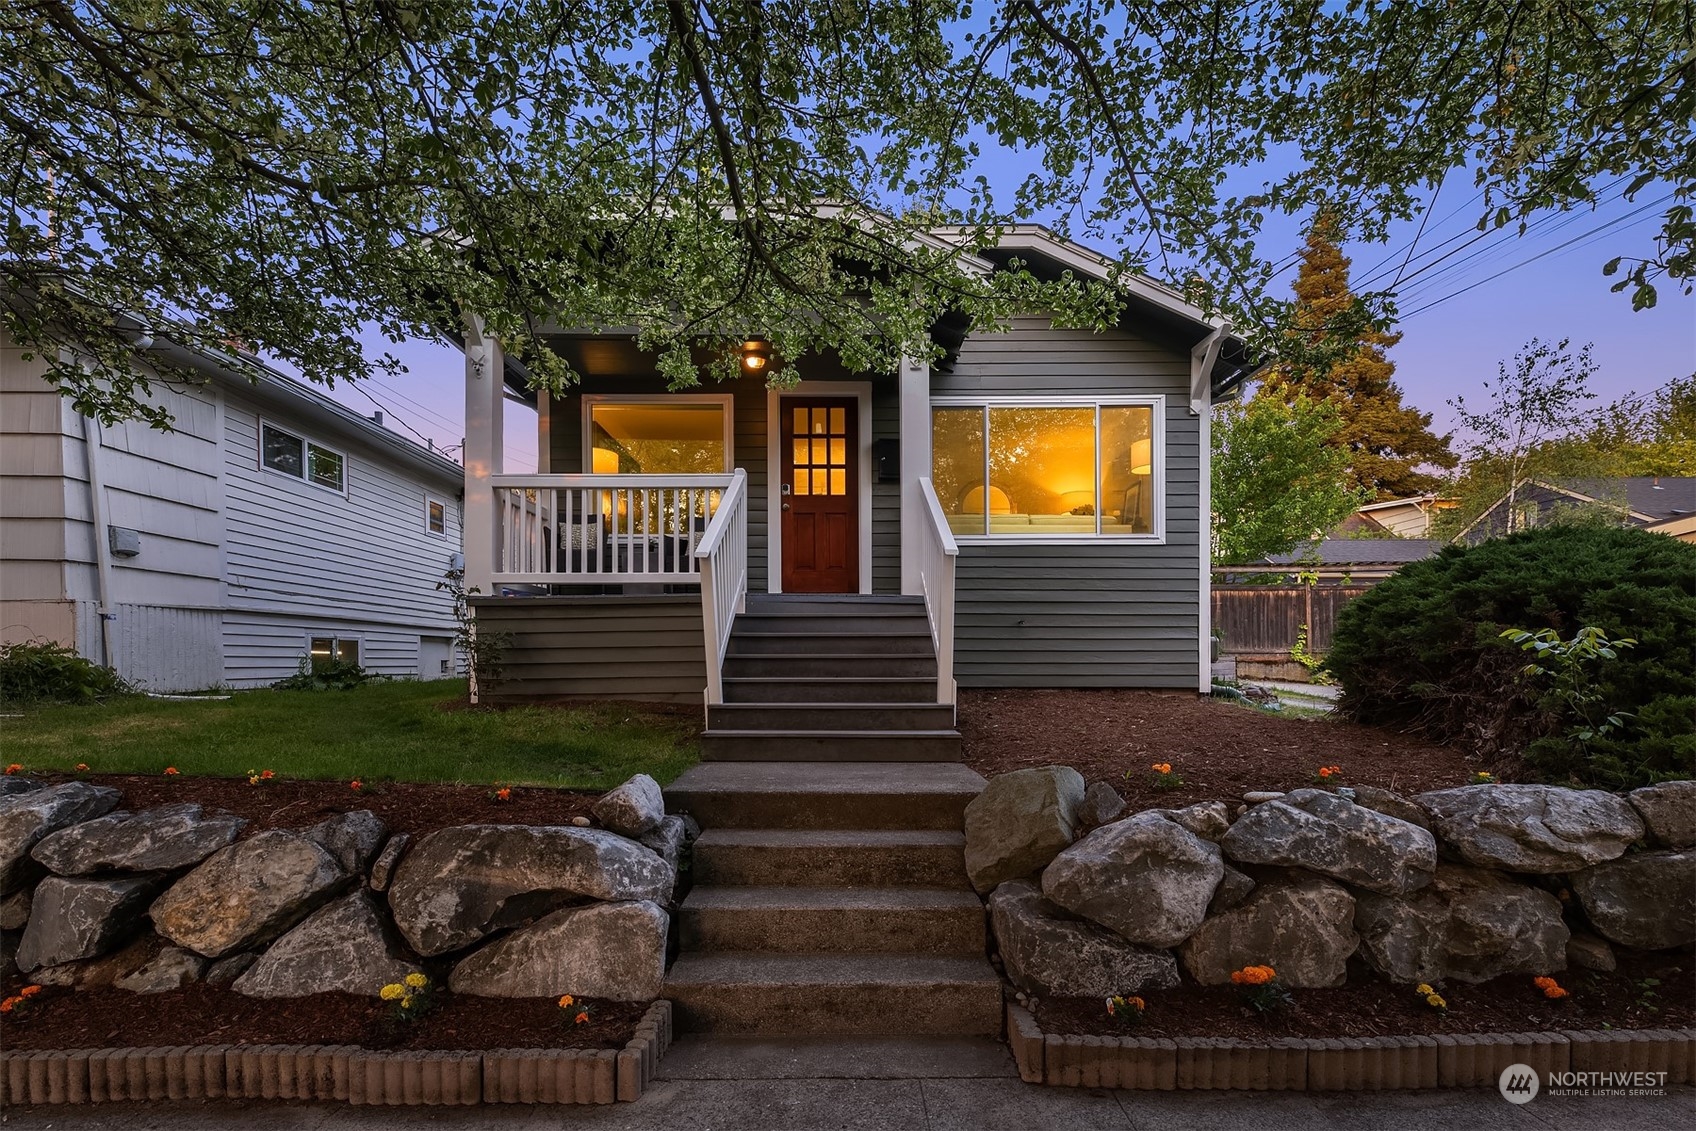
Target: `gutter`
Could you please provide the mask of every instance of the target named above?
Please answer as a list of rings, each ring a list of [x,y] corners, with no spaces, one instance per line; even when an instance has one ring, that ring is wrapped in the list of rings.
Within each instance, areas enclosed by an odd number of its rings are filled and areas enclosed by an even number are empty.
[[[81,420],[86,452],[91,520],[93,525],[95,559],[97,570],[97,592],[103,656],[106,666],[119,674],[117,659],[112,642],[112,622],[117,618],[111,604],[111,551],[105,509],[105,487],[101,470],[100,450],[101,446],[100,426],[93,417],[83,416]]]

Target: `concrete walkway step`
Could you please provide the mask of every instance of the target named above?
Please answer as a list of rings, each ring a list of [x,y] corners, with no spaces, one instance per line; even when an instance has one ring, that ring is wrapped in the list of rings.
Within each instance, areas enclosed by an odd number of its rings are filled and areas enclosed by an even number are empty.
[[[817,1035],[862,1036],[905,1035],[995,1036],[1001,1031],[1002,995],[1000,979],[984,957],[941,957],[904,954],[849,955],[814,953],[778,954],[738,952],[684,953],[671,968],[662,994],[673,1001],[681,1030],[746,1035]]]
[[[966,805],[984,788],[985,779],[973,770],[954,762],[753,762],[717,761],[700,763],[686,771],[665,790],[669,810],[690,813],[706,829],[914,829],[960,831]]]
[[[898,951],[929,955],[983,956],[986,946],[984,906],[970,891],[919,888],[735,887],[697,885],[678,909],[681,946],[691,952],[730,951],[865,953]]]
[[[971,891],[963,860],[964,834],[954,830],[816,830],[708,828],[695,841],[693,851],[693,878],[698,885],[791,885],[820,887],[915,886]]]
[[[710,728],[701,735],[702,759],[710,761],[846,762],[958,762],[962,738],[956,730],[896,730],[886,729],[800,730],[726,729]]]

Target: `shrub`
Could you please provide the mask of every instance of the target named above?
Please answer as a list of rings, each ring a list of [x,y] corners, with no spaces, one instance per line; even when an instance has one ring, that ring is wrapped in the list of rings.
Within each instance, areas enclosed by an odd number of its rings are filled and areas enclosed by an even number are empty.
[[[1696,760],[1696,546],[1640,530],[1564,525],[1530,531],[1467,548],[1449,546],[1433,558],[1409,565],[1342,610],[1326,664],[1342,684],[1341,711],[1364,723],[1416,728],[1441,742],[1470,744],[1490,759],[1520,759],[1522,777],[1620,788],[1693,775]],[[1636,644],[1589,668],[1590,689],[1609,712],[1629,714],[1628,725],[1579,743],[1571,735],[1578,722],[1542,682],[1525,678],[1525,656],[1503,631],[1550,629],[1567,640],[1590,627],[1610,639],[1631,638]]]
[[[384,679],[383,674],[369,671],[358,664],[332,660],[314,663],[302,656],[296,674],[273,683],[270,688],[277,690],[319,691],[330,690],[352,690],[366,683]]]
[[[0,646],[0,702],[15,705],[57,703],[93,703],[112,696],[130,694],[133,690],[111,668],[100,666],[79,655],[71,648],[51,642],[36,640]]]

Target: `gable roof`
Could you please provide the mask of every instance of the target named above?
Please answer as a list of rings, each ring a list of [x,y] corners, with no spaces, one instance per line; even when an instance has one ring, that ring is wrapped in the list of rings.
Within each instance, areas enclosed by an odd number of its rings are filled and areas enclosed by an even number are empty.
[[[1441,540],[1386,538],[1324,538],[1284,554],[1268,555],[1263,561],[1270,564],[1288,566],[1315,564],[1330,566],[1380,564],[1406,564],[1432,556],[1445,544]]]
[[[1633,526],[1650,526],[1696,512],[1696,477],[1645,477],[1585,478],[1549,480],[1527,478],[1519,481],[1514,491],[1523,505],[1534,505],[1540,513],[1560,501],[1616,509]],[[1507,501],[1510,492],[1505,493],[1454,536],[1456,542],[1467,540],[1479,527],[1494,528],[1494,517]]]

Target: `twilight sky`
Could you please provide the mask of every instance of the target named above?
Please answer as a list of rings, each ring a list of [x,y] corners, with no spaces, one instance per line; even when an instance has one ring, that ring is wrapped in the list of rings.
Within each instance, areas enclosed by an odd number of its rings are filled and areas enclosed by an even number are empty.
[[[1604,193],[1600,207],[1540,216],[1523,239],[1511,227],[1476,240],[1477,202],[1459,175],[1439,197],[1405,271],[1400,290],[1403,340],[1390,352],[1406,402],[1432,413],[1439,432],[1454,428],[1454,413],[1446,402],[1458,394],[1476,400],[1480,384],[1532,337],[1594,344],[1596,407],[1632,392],[1642,393],[1696,370],[1696,300],[1662,284],[1657,308],[1633,313],[1628,294],[1612,294],[1600,266],[1614,255],[1639,256],[1651,251],[1667,188],[1650,185],[1632,202]],[[463,418],[463,362],[454,347],[416,340],[391,347],[373,332],[367,343],[373,356],[389,349],[410,368],[405,377],[334,389],[329,395],[367,414],[381,408],[389,428],[418,440],[426,436],[443,448],[460,444]],[[1419,224],[1397,225],[1387,245],[1349,244],[1355,289],[1366,279],[1377,290],[1397,275]],[[521,472],[535,469],[535,414],[509,405],[506,471]],[[1300,222],[1287,218],[1259,241],[1263,253],[1277,257],[1301,248]],[[1295,274],[1293,264],[1273,285],[1287,289]]]

